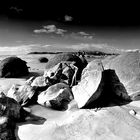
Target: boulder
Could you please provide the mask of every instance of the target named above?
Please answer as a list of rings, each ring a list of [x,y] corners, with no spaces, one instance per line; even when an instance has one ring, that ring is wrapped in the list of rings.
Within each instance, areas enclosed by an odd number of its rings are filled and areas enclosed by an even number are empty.
[[[10,57],[6,58],[0,62],[0,77],[9,78],[14,78],[22,76],[25,76],[29,73],[28,68],[26,64],[26,62],[21,59],[17,57]]]
[[[48,58],[44,57],[40,57],[39,60],[40,63],[47,63],[48,62]]]
[[[66,63],[66,61],[70,62],[74,62],[74,65],[78,68],[77,77],[78,81],[81,77],[82,70],[85,68],[85,63],[83,63],[81,59],[76,55],[71,53],[61,53],[63,54],[58,54],[56,55],[51,59],[49,61],[46,65],[46,69],[52,68],[53,67],[59,63],[65,61]]]
[[[6,95],[6,96],[14,99],[15,100],[22,106],[27,105],[30,101],[31,103],[31,99],[34,95],[36,90],[36,87],[32,87],[31,84],[34,78],[35,77],[30,77],[32,78],[28,79],[24,85],[14,84],[9,90]]]
[[[78,83],[79,84],[72,87],[72,91],[74,96],[74,100],[75,99],[77,103],[79,108],[83,107],[92,95],[94,94],[94,99],[96,100],[100,95],[102,90],[103,89],[99,88],[101,90],[97,90],[101,81],[102,75],[102,68],[99,61],[92,61],[92,63],[91,61],[83,71],[81,79],[82,80]],[[104,86],[102,85],[101,85],[99,86]]]
[[[126,89],[129,95],[131,95],[137,92],[140,92],[140,54],[137,50],[137,52],[131,52],[122,54],[116,57],[115,58],[108,61],[104,60],[103,62],[105,69],[114,69],[116,73],[119,78],[119,79]]]
[[[104,70],[104,68],[101,61],[99,60],[95,60],[91,62],[87,65],[87,66],[83,71],[82,77],[80,82],[75,86],[72,89],[73,94],[75,99],[77,103],[79,108],[90,108],[106,106],[113,102],[119,104],[117,103],[121,103],[124,101],[130,101],[130,97],[129,97],[127,92],[123,84],[124,83],[121,83],[116,73],[115,74],[115,70],[111,70],[111,69]]]
[[[52,108],[60,110],[67,109],[68,105],[67,107],[68,104],[73,98],[71,90],[67,84],[62,83],[58,83],[56,84],[55,84],[51,86],[45,91],[44,91],[41,93],[40,94],[38,97],[38,103],[42,105],[44,105],[48,107],[52,107]]]
[[[49,69],[45,70],[44,75],[45,78],[46,76],[46,80],[48,77],[48,82],[52,85],[60,82],[64,82],[68,84],[70,86],[74,86],[72,85],[76,84],[76,80],[78,68],[71,63],[66,62],[62,62],[60,63],[59,63],[53,67]],[[47,84],[47,80],[46,81]]]

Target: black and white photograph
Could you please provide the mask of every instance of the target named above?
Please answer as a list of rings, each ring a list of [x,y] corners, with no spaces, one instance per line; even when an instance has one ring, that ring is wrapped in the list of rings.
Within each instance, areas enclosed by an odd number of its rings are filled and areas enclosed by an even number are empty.
[[[114,0],[110,1],[94,0],[33,0],[2,0],[0,3],[0,140],[140,140],[140,20],[140,5],[133,1],[118,1]]]

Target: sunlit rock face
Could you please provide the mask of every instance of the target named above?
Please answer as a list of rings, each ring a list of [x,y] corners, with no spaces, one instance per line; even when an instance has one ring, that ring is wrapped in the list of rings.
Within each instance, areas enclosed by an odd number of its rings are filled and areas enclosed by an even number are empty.
[[[62,83],[58,83],[56,84],[51,86],[46,90],[39,94],[38,99],[38,101],[37,102],[42,105],[49,106],[55,109],[61,110],[63,109],[67,109],[67,105],[73,98],[71,90],[67,84]]]
[[[112,102],[116,102],[120,103],[124,101],[130,101],[130,97],[129,97],[127,92],[124,86],[120,81],[114,70],[109,69],[105,70],[104,69],[102,63],[98,61],[91,61],[88,66],[84,69],[83,73],[82,78],[78,85],[74,86],[72,89],[74,95],[74,99],[77,101],[79,109],[80,108],[90,108],[106,106],[110,103]]]
[[[12,86],[8,91],[6,94],[6,96],[12,98],[18,102],[21,106],[23,106],[30,102],[30,101],[34,94],[36,89],[36,87],[32,87],[31,85],[33,81],[34,77],[32,77],[28,79],[25,83],[26,84],[21,85],[17,84],[12,85]]]
[[[114,69],[116,73],[119,78],[121,83],[123,83],[123,84],[125,87],[129,95],[131,95],[132,94],[140,91],[140,79],[139,81],[140,77],[140,54],[137,50],[137,52],[130,52],[122,54],[107,62],[105,59],[103,62],[106,70],[107,69]]]
[[[101,67],[100,62],[94,61],[92,63],[91,61],[83,71],[82,75],[81,80],[78,84],[79,85],[77,85],[72,88],[72,93],[73,91],[74,98],[77,102],[79,108],[83,107],[92,95],[94,94],[94,98],[95,100],[100,96],[101,92],[100,90],[98,93],[95,93],[101,81],[102,74],[102,70]]]

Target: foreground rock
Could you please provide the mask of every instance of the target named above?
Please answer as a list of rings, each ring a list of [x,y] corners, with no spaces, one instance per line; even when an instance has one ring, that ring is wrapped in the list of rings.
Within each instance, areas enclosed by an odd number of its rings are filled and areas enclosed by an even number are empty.
[[[0,93],[0,139],[3,140],[16,140],[16,136],[15,132],[16,128],[16,124],[22,122],[22,123],[26,121],[36,121],[41,120],[39,121],[44,121],[46,120],[41,117],[39,117],[32,115],[28,112],[23,109],[14,99],[7,97],[2,93]]]
[[[84,70],[82,76],[81,80],[77,85],[72,88],[72,91],[74,95],[74,98],[78,104],[78,107],[81,108],[90,108],[107,106],[108,104],[112,102],[116,102],[118,103],[124,101],[130,101],[130,97],[129,97],[127,92],[124,86],[120,81],[114,70],[109,70],[111,69],[105,70],[104,71],[101,61],[97,60],[93,60],[95,61],[90,62]],[[117,100],[119,101],[116,101]]]
[[[42,105],[44,105],[48,107],[50,106],[51,107],[55,109],[61,110],[65,109],[65,111],[68,107],[68,103],[73,99],[72,93],[70,87],[66,84],[62,83],[58,83],[56,84],[55,84],[51,86],[45,91],[44,91],[41,93],[40,94],[38,97],[38,103]]]
[[[99,61],[93,61],[93,62],[88,64],[87,66],[83,71],[82,75],[81,80],[78,84],[78,85],[72,87],[72,91],[74,96],[74,99],[77,101],[78,105],[79,108],[83,107],[92,95],[94,94],[94,98],[95,100],[99,97],[101,93],[103,88],[99,88],[101,89],[97,91],[99,84],[100,84],[102,75],[102,68]],[[104,86],[102,85],[100,85],[100,86]]]
[[[0,62],[0,77],[9,78],[15,78],[23,76],[25,76],[29,73],[28,68],[25,61],[24,61],[17,57],[9,57],[7,58],[6,58]]]
[[[24,105],[31,104],[35,103],[37,102],[32,100],[32,99],[35,93],[37,94],[36,91],[37,87],[33,86],[35,87],[31,86],[31,85],[34,80],[34,77],[32,77],[26,81],[25,84],[21,85],[17,84],[14,84],[9,90],[6,95],[8,97],[12,98],[18,102],[21,106],[26,106]]]

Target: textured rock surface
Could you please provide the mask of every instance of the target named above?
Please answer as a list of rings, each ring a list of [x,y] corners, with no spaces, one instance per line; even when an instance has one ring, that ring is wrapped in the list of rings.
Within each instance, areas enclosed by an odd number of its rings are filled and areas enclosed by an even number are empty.
[[[52,107],[52,108],[59,109],[67,109],[67,104],[73,99],[71,90],[68,85],[67,85],[63,83],[57,83],[57,84],[50,86],[47,90],[42,92],[38,97],[38,103],[44,105],[48,106],[48,105]]]
[[[48,63],[46,65],[46,69],[48,69],[55,66],[56,65],[61,62],[64,61],[74,62],[74,65],[78,68],[77,79],[79,80],[81,77],[82,70],[84,69],[86,65],[85,66],[85,61],[82,61],[79,57],[74,54],[70,53],[61,53],[63,54],[59,54],[54,57],[55,58],[50,59]]]
[[[33,96],[35,92],[36,88],[37,87],[32,87],[31,85],[34,78],[35,77],[32,77],[26,81],[25,84],[21,85],[15,84],[10,88],[6,95],[6,96],[14,99],[21,105],[22,105],[22,106],[27,104]]]
[[[20,119],[20,112],[21,108],[20,106],[14,99],[3,96],[1,97],[0,98],[0,139],[5,140],[16,140],[15,135],[15,133],[16,123],[14,123]]]
[[[124,86],[120,81],[114,70],[109,69],[105,70],[104,69],[102,66],[102,64],[100,61],[96,60],[89,63],[85,69],[84,69],[81,80],[78,85],[74,86],[72,89],[74,95],[74,99],[77,101],[78,105],[79,108],[83,107],[84,108],[89,108],[107,106],[110,102],[114,102],[116,99],[118,103],[125,101],[130,101],[130,97],[129,97],[127,92]]]
[[[138,52],[132,52],[128,53],[125,53],[121,55],[120,55],[113,59],[108,61],[108,63],[105,59],[103,62],[106,70],[107,69],[114,69],[121,82],[122,82],[126,89],[129,95],[134,94],[132,93],[139,92],[140,90],[140,53]]]
[[[79,108],[83,107],[92,95],[94,94],[94,99],[92,100],[95,100],[100,96],[101,92],[101,91],[96,92],[96,91],[98,88],[101,81],[102,73],[102,69],[99,61],[93,61],[92,63],[91,61],[83,71],[82,75],[81,80],[78,84],[79,85],[73,86],[72,90],[74,97],[75,100],[77,101],[78,105]]]
[[[25,76],[29,73],[28,68],[26,64],[26,62],[21,59],[17,57],[9,57],[7,58],[6,58],[0,62],[0,77],[11,78],[16,77]]]

